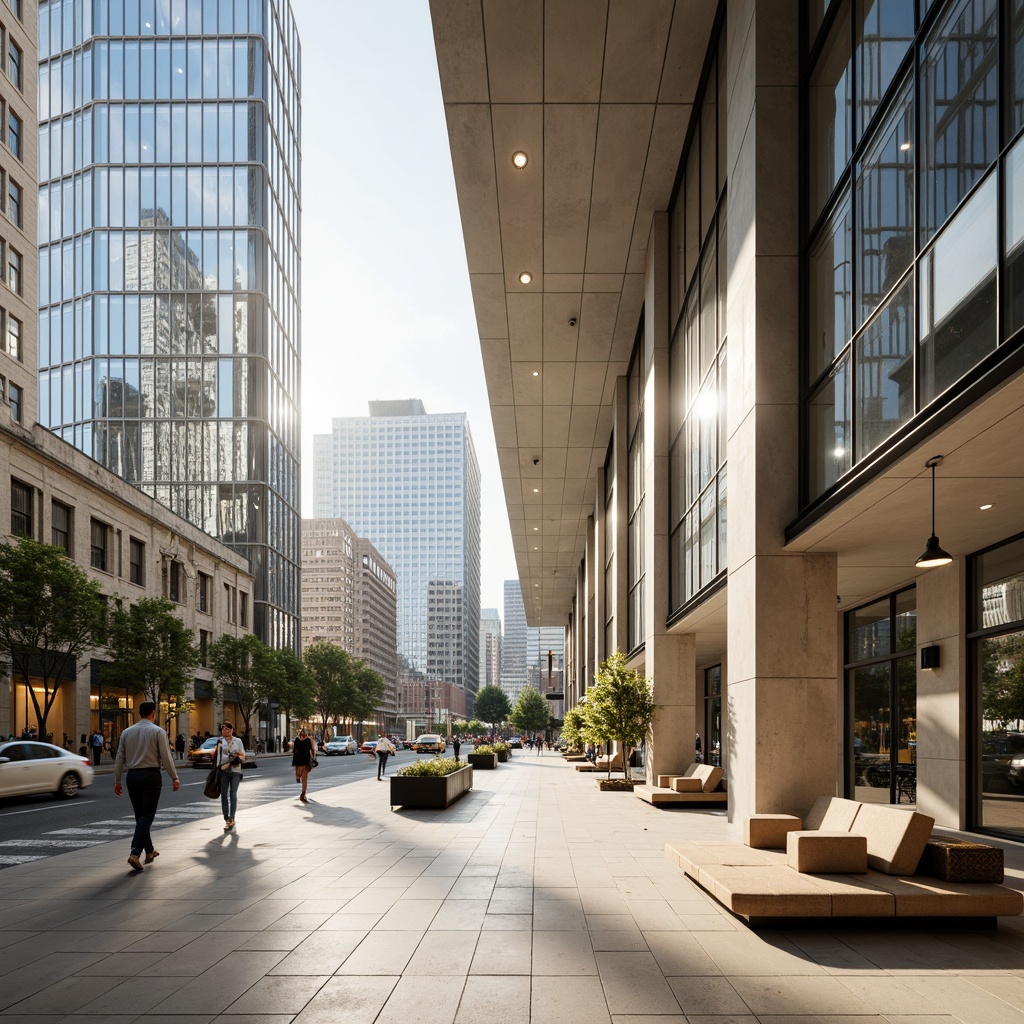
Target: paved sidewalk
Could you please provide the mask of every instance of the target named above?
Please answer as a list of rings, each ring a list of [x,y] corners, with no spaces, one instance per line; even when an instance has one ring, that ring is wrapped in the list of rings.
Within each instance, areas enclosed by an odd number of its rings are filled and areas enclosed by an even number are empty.
[[[390,812],[387,786],[371,779],[321,791],[308,806],[289,800],[247,809],[242,789],[238,833],[224,836],[218,815],[158,832],[161,856],[139,876],[129,872],[125,842],[97,846],[0,871],[0,1021],[177,1024],[303,1024],[344,1021],[374,1024],[788,1024],[799,1022],[925,1024],[1024,1024],[1024,917],[979,933],[879,930],[750,932],[691,883],[662,853],[667,839],[737,837],[721,810],[656,810],[627,793],[603,793],[559,758],[517,756],[494,772],[476,772],[474,790],[446,812]],[[1008,882],[1024,888],[1024,846],[1011,846],[1008,855]]]

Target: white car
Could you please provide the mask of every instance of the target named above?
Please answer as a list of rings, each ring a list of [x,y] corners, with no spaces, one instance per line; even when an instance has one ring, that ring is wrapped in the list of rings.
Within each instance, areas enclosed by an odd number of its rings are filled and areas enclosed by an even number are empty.
[[[325,745],[324,752],[328,755],[353,755],[357,753],[359,747],[355,740],[351,735],[346,736],[333,736]]]
[[[37,741],[15,740],[0,744],[0,797],[45,793],[50,793],[59,798],[72,798],[82,788],[91,784],[95,775],[89,759],[52,744]]]

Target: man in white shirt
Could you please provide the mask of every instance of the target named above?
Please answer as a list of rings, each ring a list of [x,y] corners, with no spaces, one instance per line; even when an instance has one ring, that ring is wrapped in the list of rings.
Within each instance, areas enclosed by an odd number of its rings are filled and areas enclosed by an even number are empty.
[[[389,754],[396,753],[396,749],[384,733],[380,733],[379,737],[375,750],[378,761],[378,781],[381,781],[385,771],[386,762]]]
[[[161,768],[166,771],[173,781],[173,791],[178,791],[180,783],[175,768],[166,732],[156,725],[156,703],[146,700],[139,706],[140,721],[121,733],[115,761],[115,795],[122,796],[122,775],[127,769],[127,788],[135,815],[136,823],[128,864],[137,872],[144,870],[140,855],[145,852],[145,863],[152,863],[159,854],[153,847],[150,831],[158,806],[161,788]]]

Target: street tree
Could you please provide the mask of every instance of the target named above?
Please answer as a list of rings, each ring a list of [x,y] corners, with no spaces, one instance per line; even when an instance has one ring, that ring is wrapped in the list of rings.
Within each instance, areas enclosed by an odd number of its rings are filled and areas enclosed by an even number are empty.
[[[104,629],[104,610],[97,583],[80,570],[61,548],[41,544],[22,536],[15,545],[0,544],[0,649],[10,655],[12,682],[23,684],[32,703],[40,740],[47,737],[47,719],[64,680],[75,678],[79,656],[102,640]]]
[[[233,699],[241,714],[243,727],[240,731],[247,746],[250,742],[251,721],[254,713],[267,704],[284,679],[284,670],[275,652],[252,633],[238,637],[224,634],[209,647],[208,660],[216,682],[228,699]]]
[[[630,756],[633,748],[643,740],[653,718],[655,706],[650,682],[633,669],[627,668],[625,658],[621,652],[616,652],[601,664],[595,679],[595,684],[587,693],[585,716],[587,723],[586,735],[600,742],[617,741],[622,755],[625,779],[630,779]]]
[[[312,674],[291,648],[282,648],[274,651],[282,670],[282,675],[270,701],[276,701],[289,723],[293,717],[304,720],[308,719],[315,709],[314,693],[315,685]]]
[[[329,722],[341,720],[354,709],[356,695],[351,656],[337,645],[324,641],[319,641],[308,647],[303,656],[303,661],[313,678],[313,698],[314,710],[322,723],[323,735],[328,736]]]
[[[551,719],[549,702],[534,687],[528,687],[521,692],[509,716],[510,721],[514,728],[523,733],[530,733],[535,735],[548,727]]]
[[[584,747],[584,730],[586,726],[585,711],[585,704],[581,704],[566,710],[562,726],[561,735],[567,749],[571,751],[582,751]]]
[[[496,736],[497,726],[508,718],[511,708],[508,698],[504,691],[498,686],[491,685],[483,687],[477,692],[474,703],[474,715],[479,717],[483,722],[490,723],[492,737]]]
[[[381,727],[382,723],[377,722],[378,712],[383,701],[385,690],[384,681],[380,674],[368,667],[362,660],[354,659],[352,663],[355,701],[353,716],[361,721],[374,720],[376,726]]]
[[[178,712],[200,659],[193,630],[189,629],[176,614],[174,604],[163,598],[145,598],[113,612],[108,622],[107,647],[111,662],[103,667],[103,680],[131,691],[140,692],[157,705],[159,722],[161,702],[166,700],[169,719]]]

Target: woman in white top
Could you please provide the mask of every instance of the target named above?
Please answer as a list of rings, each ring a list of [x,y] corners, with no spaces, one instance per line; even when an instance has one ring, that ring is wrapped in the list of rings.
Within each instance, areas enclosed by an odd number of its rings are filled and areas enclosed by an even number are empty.
[[[242,776],[242,764],[245,759],[244,745],[241,740],[233,735],[233,724],[225,722],[221,728],[221,736],[216,747],[214,763],[220,768],[222,810],[225,822],[223,831],[228,832],[234,827],[238,789]]]
[[[389,755],[396,753],[396,748],[384,734],[380,732],[378,741],[375,750],[378,762],[378,781],[382,781],[382,777],[385,773],[385,767]]]

